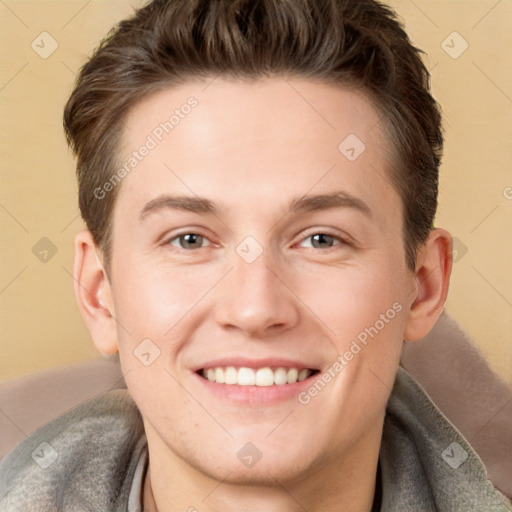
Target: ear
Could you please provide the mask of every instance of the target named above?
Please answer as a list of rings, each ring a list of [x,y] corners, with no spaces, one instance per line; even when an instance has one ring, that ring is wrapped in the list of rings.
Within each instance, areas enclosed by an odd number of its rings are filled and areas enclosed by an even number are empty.
[[[414,278],[416,282],[415,299],[409,308],[407,321],[403,340],[414,341],[423,338],[435,324],[443,310],[447,297],[452,266],[452,237],[446,230],[437,228],[432,230],[426,242],[418,254]]]
[[[107,274],[100,259],[101,252],[97,247],[89,231],[81,231],[75,239],[74,278],[75,294],[81,314],[85,322],[96,348],[103,354],[115,354],[118,350],[117,333],[114,307],[112,298],[111,287]]]

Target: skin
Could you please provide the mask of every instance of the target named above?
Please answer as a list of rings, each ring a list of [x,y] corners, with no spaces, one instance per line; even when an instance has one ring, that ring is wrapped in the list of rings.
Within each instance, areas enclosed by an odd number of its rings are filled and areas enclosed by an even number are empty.
[[[150,461],[144,488],[146,510],[184,511],[193,508],[203,511],[329,511],[371,511],[385,408],[399,362],[403,341],[421,339],[435,323],[445,304],[451,267],[451,237],[444,229],[434,229],[419,254],[414,272],[406,266],[402,229],[402,206],[399,196],[386,177],[390,152],[384,128],[364,94],[310,80],[265,79],[249,83],[218,78],[212,82],[192,82],[158,92],[138,103],[127,118],[121,154],[125,157],[143,144],[149,133],[192,95],[199,105],[123,179],[114,211],[111,272],[106,274],[101,253],[86,230],[76,237],[75,271],[77,300],[95,344],[102,353],[119,353],[126,384],[142,414],[148,441]],[[396,303],[401,309],[310,403],[301,405],[295,396],[277,403],[243,404],[209,393],[193,370],[198,365],[222,356],[283,357],[309,362],[324,373],[363,330],[372,325]],[[289,211],[290,203],[307,195],[341,192],[357,198],[369,207],[369,214],[349,205],[306,211]],[[164,194],[206,198],[216,205],[216,214],[192,212],[174,208],[155,209],[141,219],[143,208]],[[349,161],[337,148],[349,134],[355,134],[367,147],[355,161]],[[235,249],[249,235],[263,250],[256,260],[248,264]],[[133,352],[147,338],[161,353],[149,366],[143,365]],[[250,441],[263,456],[251,469],[242,464],[236,453]],[[200,234],[205,238],[190,249],[178,235]],[[332,235],[319,247],[312,236],[321,233]]]

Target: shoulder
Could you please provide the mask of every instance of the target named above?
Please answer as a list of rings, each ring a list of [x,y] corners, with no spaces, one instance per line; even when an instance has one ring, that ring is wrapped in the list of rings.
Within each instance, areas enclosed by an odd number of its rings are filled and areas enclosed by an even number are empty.
[[[482,461],[464,437],[436,406],[422,388],[405,369],[399,367],[386,412],[381,446],[380,461],[382,471],[384,503],[400,503],[399,509],[409,509],[414,504],[423,510],[436,510],[450,512],[463,512],[467,510],[512,511],[512,506],[505,496],[496,489],[488,479],[486,470]]]
[[[136,455],[145,441],[142,419],[136,405],[127,390],[115,390],[101,395],[79,405],[38,429],[12,449],[0,462],[0,510],[29,512],[33,510],[75,510],[78,503],[80,510],[101,510],[108,505],[108,510],[117,510],[116,506],[129,492],[132,473],[135,469]]]

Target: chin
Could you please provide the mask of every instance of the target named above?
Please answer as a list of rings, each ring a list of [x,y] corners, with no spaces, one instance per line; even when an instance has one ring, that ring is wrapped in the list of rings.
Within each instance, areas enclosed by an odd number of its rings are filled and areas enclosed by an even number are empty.
[[[324,457],[318,457],[314,459],[311,451],[304,453],[304,444],[297,446],[288,444],[286,453],[282,453],[283,449],[263,448],[259,460],[254,459],[251,461],[246,454],[250,454],[253,447],[245,445],[241,450],[238,446],[233,456],[226,456],[228,451],[223,453],[222,459],[196,460],[192,463],[196,469],[207,476],[223,483],[238,486],[275,486],[290,485],[299,482],[322,467]],[[302,448],[299,451],[293,448]]]

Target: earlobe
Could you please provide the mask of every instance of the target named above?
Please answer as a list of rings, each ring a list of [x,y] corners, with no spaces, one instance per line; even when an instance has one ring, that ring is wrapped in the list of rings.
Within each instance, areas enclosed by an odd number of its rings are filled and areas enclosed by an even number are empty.
[[[95,345],[102,354],[113,354],[118,351],[117,334],[110,283],[108,277],[98,254],[99,250],[93,240],[91,233],[87,231],[81,231],[75,239],[74,278],[75,294],[80,311]]]
[[[415,273],[416,289],[414,290],[415,298],[409,309],[404,338],[407,342],[421,339],[428,333],[442,313],[447,297],[452,266],[452,237],[446,230],[438,228],[432,230],[426,242],[418,254]]]

